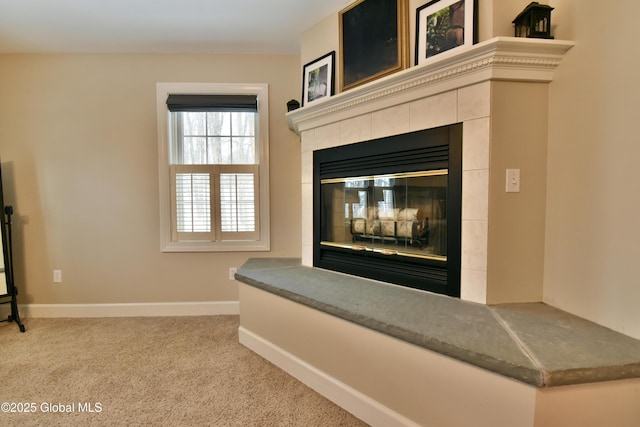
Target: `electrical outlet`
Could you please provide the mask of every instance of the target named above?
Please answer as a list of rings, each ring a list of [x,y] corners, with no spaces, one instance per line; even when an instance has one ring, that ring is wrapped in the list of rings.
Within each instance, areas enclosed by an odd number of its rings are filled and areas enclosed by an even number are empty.
[[[230,267],[229,270],[229,280],[235,280],[235,273],[237,272],[237,268],[235,267]]]
[[[62,281],[62,274],[61,270],[53,270],[53,282],[56,283],[61,283]]]

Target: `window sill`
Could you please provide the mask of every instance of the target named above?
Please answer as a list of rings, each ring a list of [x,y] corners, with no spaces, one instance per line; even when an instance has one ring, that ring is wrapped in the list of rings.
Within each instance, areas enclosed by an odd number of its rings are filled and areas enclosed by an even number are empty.
[[[259,241],[233,241],[211,242],[192,242],[184,241],[182,242],[169,242],[162,246],[161,251],[166,253],[177,252],[256,252],[265,252],[270,250],[270,246],[269,242]]]

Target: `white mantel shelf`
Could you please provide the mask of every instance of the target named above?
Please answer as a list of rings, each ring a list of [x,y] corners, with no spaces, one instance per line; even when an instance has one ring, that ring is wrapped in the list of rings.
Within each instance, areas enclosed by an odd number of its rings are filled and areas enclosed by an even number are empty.
[[[374,111],[455,89],[490,80],[513,81],[552,82],[554,70],[559,64],[564,54],[576,44],[572,41],[521,38],[509,37],[497,37],[466,48],[462,47],[440,54],[425,64],[409,68],[369,83],[349,90],[288,113],[286,117],[290,129],[298,134],[304,131]]]

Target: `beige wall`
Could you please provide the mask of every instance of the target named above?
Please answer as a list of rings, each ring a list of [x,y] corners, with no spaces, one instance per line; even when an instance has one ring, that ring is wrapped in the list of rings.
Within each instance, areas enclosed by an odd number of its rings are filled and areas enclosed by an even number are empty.
[[[607,7],[597,7],[590,1],[554,0],[550,4],[555,7],[553,19],[557,19],[556,38],[575,40],[576,45],[564,58],[550,87],[550,115],[544,295],[545,301],[640,339],[640,262],[640,225],[638,218],[640,203],[638,164],[640,145],[637,131],[639,82],[636,72],[640,65],[636,30],[630,19],[640,14],[640,3],[633,0],[620,0]]]
[[[567,427],[571,426],[592,427],[614,426],[619,427],[637,427],[640,422],[640,378],[632,379],[538,389],[536,398],[535,419],[534,427]]]
[[[16,282],[20,289],[20,303],[50,304],[203,301],[229,301],[238,299],[237,282],[228,280],[228,267],[241,265],[250,256],[300,256],[300,187],[297,179],[300,175],[299,139],[287,128],[284,116],[288,99],[299,98],[300,87],[299,56],[133,55],[0,55],[0,143],[6,203],[15,206],[14,231]],[[156,82],[215,82],[268,83],[270,92],[271,252],[249,253],[161,253],[159,240],[157,127],[156,122]],[[52,269],[62,269],[62,284],[52,284]]]
[[[494,304],[512,302],[534,302],[542,300],[542,290],[544,255],[545,207],[547,144],[547,122],[548,84],[493,81],[491,96],[491,122],[490,177],[487,264],[487,304]],[[521,187],[518,193],[505,193],[506,169],[519,169],[521,174]]]

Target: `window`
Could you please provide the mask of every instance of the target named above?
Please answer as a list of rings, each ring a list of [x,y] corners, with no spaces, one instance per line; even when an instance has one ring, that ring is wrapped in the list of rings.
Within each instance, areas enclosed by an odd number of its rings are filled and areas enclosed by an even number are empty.
[[[250,251],[269,250],[268,147],[268,96],[267,85],[158,83],[157,89],[159,146],[161,243],[162,251]]]

